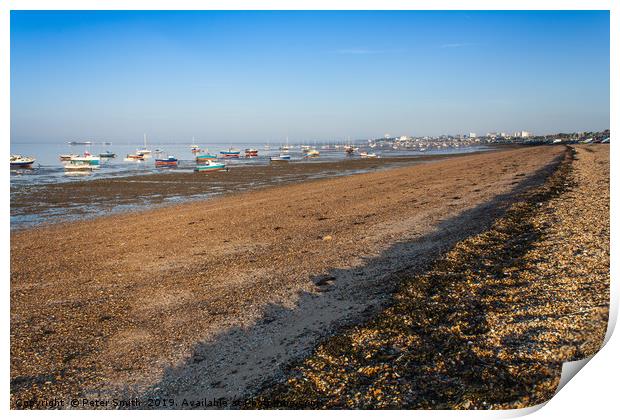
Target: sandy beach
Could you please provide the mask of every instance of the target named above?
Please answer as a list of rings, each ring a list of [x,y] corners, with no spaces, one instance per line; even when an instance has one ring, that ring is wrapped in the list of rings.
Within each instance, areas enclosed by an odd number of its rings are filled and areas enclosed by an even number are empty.
[[[245,398],[264,391],[265,383],[282,383],[328,337],[347,335],[347,328],[371,322],[396,300],[394,292],[402,293],[402,280],[425,272],[456,245],[488,230],[527,193],[543,187],[568,157],[566,146],[542,146],[454,157],[424,164],[329,179],[312,180],[226,195],[208,200],[17,231],[11,234],[11,404],[29,399],[154,397],[180,399]],[[577,147],[571,181],[576,187],[546,200],[555,221],[542,220],[555,235],[546,239],[577,253],[568,242],[588,231],[582,249],[597,248],[596,255],[582,251],[577,258],[592,258],[601,279],[609,277],[609,149],[605,146]],[[599,338],[608,300],[603,283],[589,299],[576,295],[587,314],[599,307],[596,317],[583,320],[584,329]],[[320,395],[320,406],[382,406],[378,400],[350,399],[331,404],[329,395]],[[529,301],[515,301],[512,312],[531,322],[544,322],[543,315],[528,314]],[[596,221],[576,222],[572,231],[561,224],[584,214],[605,211]],[[300,403],[294,391],[280,388],[278,396],[294,405]],[[595,185],[602,198],[586,205],[588,189]],[[599,339],[574,352],[569,357],[592,353]],[[535,269],[549,271],[555,262],[549,259]],[[491,324],[507,325],[501,313]],[[557,379],[557,359],[548,384]],[[583,278],[587,272],[576,272],[570,278]],[[590,333],[581,332],[581,342],[589,340]],[[418,298],[431,296],[419,291],[411,295]],[[532,292],[531,300],[540,299],[541,293]],[[450,292],[442,302],[454,302]],[[567,261],[562,262],[569,270],[576,269]],[[468,302],[483,298],[472,294]],[[471,290],[461,284],[460,293]],[[510,330],[515,336],[524,330]]]

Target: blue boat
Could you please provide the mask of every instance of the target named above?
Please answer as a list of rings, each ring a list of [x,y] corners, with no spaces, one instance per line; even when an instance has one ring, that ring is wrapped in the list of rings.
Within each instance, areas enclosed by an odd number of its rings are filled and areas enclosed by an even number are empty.
[[[178,164],[178,159],[173,156],[168,156],[168,158],[164,159],[155,159],[155,166],[158,167],[176,167]]]
[[[239,158],[240,156],[240,151],[238,150],[234,150],[230,149],[227,151],[220,151],[220,155],[224,158]]]
[[[10,166],[12,169],[25,168],[31,168],[35,161],[35,159],[30,157],[26,157],[19,155],[11,155],[10,158]]]
[[[286,154],[281,154],[278,156],[272,156],[270,157],[270,161],[290,161],[291,157],[290,155]]]

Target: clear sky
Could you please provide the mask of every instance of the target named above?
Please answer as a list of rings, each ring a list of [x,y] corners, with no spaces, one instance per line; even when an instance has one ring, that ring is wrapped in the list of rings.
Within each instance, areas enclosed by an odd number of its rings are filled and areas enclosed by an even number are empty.
[[[292,141],[377,137],[385,134],[431,135],[475,132],[527,130],[536,133],[608,129],[609,125],[609,13],[605,11],[467,12],[350,12],[346,11],[304,12],[127,11],[45,12],[13,11],[11,15],[11,136],[13,142],[51,142],[81,139],[120,141],[140,138],[145,131],[153,141],[189,141],[193,135],[202,141],[280,141],[288,134]]]

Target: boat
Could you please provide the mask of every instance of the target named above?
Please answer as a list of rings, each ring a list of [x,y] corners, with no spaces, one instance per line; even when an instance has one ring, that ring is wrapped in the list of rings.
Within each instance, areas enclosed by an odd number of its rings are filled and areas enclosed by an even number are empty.
[[[115,158],[116,156],[116,154],[109,151],[105,151],[107,152],[100,153],[99,156],[99,157],[104,158]]]
[[[61,161],[68,161],[72,159],[73,158],[79,156],[76,154],[61,154],[59,157]]]
[[[155,159],[155,166],[158,167],[176,167],[178,164],[178,159],[173,156],[169,156],[165,159]]]
[[[361,152],[360,155],[361,158],[377,158],[378,156],[374,153]]]
[[[251,157],[257,157],[258,155],[258,150],[256,149],[251,148],[249,149],[245,149],[245,156],[246,158]]]
[[[10,158],[10,167],[13,169],[17,169],[21,168],[26,169],[30,169],[34,163],[36,159],[31,157],[27,157],[19,155],[11,155]]]
[[[345,148],[344,150],[347,155],[351,155],[355,152],[355,148],[352,146],[345,146]]]
[[[196,155],[196,162],[198,163],[202,163],[210,161],[218,159],[217,158],[217,156],[213,154],[207,153],[203,153],[205,154]]]
[[[191,145],[190,148],[192,153],[200,153],[202,151],[200,147],[201,146],[195,145]]]
[[[220,151],[220,154],[222,158],[239,158],[240,156],[240,151],[229,148],[227,151]]]
[[[140,154],[146,157],[147,155],[148,157],[151,153],[151,152],[147,147],[147,141],[146,134],[144,134],[144,147],[145,148],[136,150],[136,154]]]
[[[208,163],[196,165],[195,172],[210,172],[224,170],[225,168],[225,164],[220,162],[210,161],[206,162]]]
[[[90,141],[69,141],[68,144],[73,145],[89,145],[93,143]]]
[[[308,158],[315,158],[320,156],[320,152],[315,149],[310,149],[306,152],[305,157]]]
[[[82,156],[78,156],[72,157],[69,161],[70,163],[75,164],[83,163],[86,164],[93,166],[99,166],[100,162],[100,158],[98,156],[94,156],[90,155],[91,154],[87,152]]]
[[[127,161],[144,161],[145,158],[143,154],[127,154],[124,160]]]
[[[277,156],[272,156],[270,157],[270,161],[276,161],[274,162],[285,161],[290,161],[291,157],[290,155],[286,154],[281,154]]]
[[[89,172],[95,169],[95,166],[90,164],[86,161],[84,161],[77,159],[72,159],[64,165],[64,170],[67,172]]]
[[[310,146],[306,145],[301,145],[300,147],[303,153],[304,152],[308,152],[311,148]]]

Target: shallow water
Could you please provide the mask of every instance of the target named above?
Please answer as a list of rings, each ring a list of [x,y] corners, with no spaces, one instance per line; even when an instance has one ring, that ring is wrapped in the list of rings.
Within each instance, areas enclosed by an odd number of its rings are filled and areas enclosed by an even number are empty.
[[[290,151],[293,161],[289,164],[270,165],[269,156],[279,154],[277,149],[267,151],[256,145],[236,146],[242,151],[246,146],[259,149],[259,157],[248,159],[231,159],[226,161],[232,172],[225,174],[217,173],[195,177],[193,171],[195,164],[189,146],[184,144],[148,145],[151,150],[158,148],[180,159],[179,167],[175,169],[156,169],[152,158],[144,162],[123,162],[124,154],[135,152],[136,146],[124,145],[92,146],[88,149],[94,154],[107,150],[117,153],[117,157],[103,162],[100,169],[83,176],[66,176],[57,155],[63,153],[84,153],[77,150],[86,146],[43,145],[19,145],[12,145],[12,152],[36,157],[39,165],[34,170],[11,171],[11,229],[28,228],[39,224],[73,220],[113,213],[136,210],[200,199],[207,199],[227,192],[246,191],[270,185],[356,174],[381,169],[391,168],[418,161],[417,157],[421,158],[454,153],[466,153],[491,150],[484,146],[468,148],[420,152],[391,150],[377,153],[385,159],[363,159],[346,157],[342,150],[321,150],[321,157],[307,160],[299,149]],[[209,147],[210,152],[225,150],[228,146]],[[401,161],[392,158],[407,157],[414,158]],[[151,174],[161,174],[154,177],[140,177]],[[325,165],[306,165],[306,163],[320,163]]]

